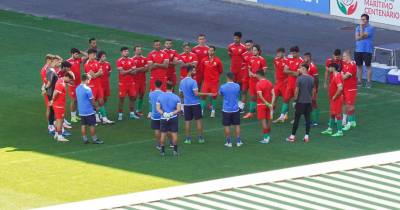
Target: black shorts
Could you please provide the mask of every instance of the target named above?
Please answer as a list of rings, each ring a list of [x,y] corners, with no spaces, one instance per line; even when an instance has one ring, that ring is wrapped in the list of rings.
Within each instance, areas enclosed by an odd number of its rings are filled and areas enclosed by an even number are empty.
[[[151,129],[156,130],[160,130],[160,120],[153,120],[152,118],[151,123]]]
[[[174,118],[168,120],[162,119],[160,121],[160,128],[161,132],[165,133],[166,132],[174,132],[174,133],[178,132],[178,117],[174,117]]]
[[[184,105],[184,117],[185,121],[198,120],[202,118],[202,112],[200,104],[196,104],[198,105]]]
[[[96,124],[96,118],[95,114],[91,114],[93,115],[84,116],[80,116],[81,118],[81,125],[86,126],[95,126]]]
[[[357,66],[361,66],[365,64],[367,67],[371,66],[372,58],[372,53],[364,52],[355,52],[354,54],[354,58]]]
[[[223,126],[240,125],[240,111],[236,111],[238,112],[222,112],[222,122]]]

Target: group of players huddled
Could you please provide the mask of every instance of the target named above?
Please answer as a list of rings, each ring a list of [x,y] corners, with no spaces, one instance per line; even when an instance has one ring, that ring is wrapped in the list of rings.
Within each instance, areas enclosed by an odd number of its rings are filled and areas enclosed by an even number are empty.
[[[134,56],[130,57],[128,46],[120,48],[121,57],[116,60],[116,67],[119,73],[118,94],[119,99],[117,120],[122,121],[124,101],[127,96],[129,100],[129,118],[138,119],[143,116],[143,102],[147,87],[147,75],[149,71],[149,101],[150,109],[147,116],[151,121],[151,127],[154,131],[157,147],[164,156],[166,142],[169,138],[174,155],[178,155],[178,117],[183,116],[185,123],[185,144],[192,144],[190,129],[191,121],[196,123],[198,143],[204,143],[202,117],[208,108],[212,119],[216,114],[216,100],[218,96],[223,97],[222,118],[226,140],[225,147],[232,147],[234,137],[237,146],[243,145],[240,135],[240,114],[244,114],[243,119],[257,118],[261,123],[263,135],[260,142],[265,144],[270,142],[271,122],[282,123],[288,120],[289,103],[299,103],[299,95],[301,91],[299,76],[312,77],[312,86],[310,90],[311,108],[303,107],[310,115],[306,115],[306,134],[303,142],[309,142],[310,126],[318,126],[319,116],[317,103],[319,83],[318,67],[313,63],[311,53],[304,53],[302,59],[298,46],[291,47],[287,56],[284,48],[277,49],[273,63],[275,71],[275,84],[266,78],[267,63],[261,52],[261,47],[250,40],[241,43],[242,33],[237,31],[233,35],[233,42],[226,48],[231,59],[230,70],[226,75],[226,83],[220,86],[220,78],[223,71],[223,64],[215,53],[216,47],[207,45],[205,34],[198,35],[198,45],[192,48],[189,43],[183,43],[183,52],[179,54],[173,47],[173,40],[165,40],[163,49],[160,40],[154,40],[152,51],[146,56],[142,56],[142,47],[138,45],[133,47]],[[98,48],[96,39],[92,37],[89,41],[89,48],[84,52],[72,47],[70,58],[64,61],[60,56],[50,54],[46,55],[46,62],[41,71],[42,81],[42,89],[47,109],[48,129],[57,141],[65,142],[70,134],[65,128],[70,128],[70,123],[64,119],[67,93],[70,98],[71,123],[81,121],[83,142],[88,143],[85,126],[90,126],[90,133],[93,143],[98,144],[104,143],[96,136],[95,124],[114,124],[109,118],[105,106],[110,96],[110,75],[112,68],[107,59],[107,54]],[[357,93],[357,68],[349,50],[342,52],[336,48],[331,59],[327,59],[324,86],[329,89],[330,114],[329,127],[321,133],[336,137],[343,136],[343,132],[355,127],[354,106]],[[279,97],[283,98],[281,112],[278,118],[272,122],[273,113]],[[286,140],[290,142],[294,141],[298,122],[295,122],[296,128]],[[175,69],[180,66],[180,76],[178,81]],[[231,126],[235,129],[233,138],[230,133]],[[83,65],[84,74],[80,71]]]

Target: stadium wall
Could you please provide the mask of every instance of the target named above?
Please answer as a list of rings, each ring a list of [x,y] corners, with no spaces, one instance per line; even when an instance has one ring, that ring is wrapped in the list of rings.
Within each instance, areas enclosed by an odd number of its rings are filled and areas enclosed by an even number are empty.
[[[239,3],[284,11],[310,15],[332,19],[336,19],[353,23],[358,24],[359,20],[361,14],[366,13],[370,15],[371,22],[378,27],[393,30],[400,31],[400,0],[224,0],[230,2]]]

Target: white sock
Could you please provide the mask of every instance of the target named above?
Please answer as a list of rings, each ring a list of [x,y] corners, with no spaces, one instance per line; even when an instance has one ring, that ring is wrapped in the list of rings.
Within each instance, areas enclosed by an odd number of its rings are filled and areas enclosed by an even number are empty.
[[[304,138],[307,139],[309,138],[309,135],[306,134]]]
[[[294,135],[290,135],[290,138],[293,139],[296,137]]]
[[[75,112],[71,112],[71,117],[76,117],[76,110]]]
[[[279,118],[284,118],[285,116],[285,114],[281,113]]]
[[[343,124],[346,124],[347,120],[347,114],[343,114]]]

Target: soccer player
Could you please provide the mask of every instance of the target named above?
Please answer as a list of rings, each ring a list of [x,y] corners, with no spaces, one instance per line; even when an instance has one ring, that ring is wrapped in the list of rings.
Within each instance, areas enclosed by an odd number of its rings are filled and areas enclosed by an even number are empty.
[[[311,53],[307,52],[308,53],[304,53],[303,59],[304,57],[304,63],[308,65],[309,67],[308,72],[306,73],[314,78],[312,100],[312,104],[311,121],[311,125],[314,126],[318,126],[319,122],[319,113],[317,101],[318,96],[319,80],[319,75],[317,65],[313,62]]]
[[[335,63],[338,64],[340,69],[342,68],[342,64],[341,51],[340,49],[335,49],[332,55],[332,57],[327,59],[325,65],[324,85],[324,88],[328,88],[328,84],[330,83],[330,79],[332,79],[332,75],[330,71],[329,73],[329,66],[331,63]]]
[[[204,34],[199,34],[198,37],[198,45],[192,48],[192,52],[196,54],[199,62],[200,62],[205,58],[208,56],[208,50],[209,48],[206,43],[206,35]],[[196,73],[196,77],[195,77],[199,87],[201,87],[201,86],[203,82],[204,76],[203,68],[202,70],[200,66],[197,69]]]
[[[223,71],[223,66],[221,61],[215,54],[215,50],[216,50],[215,46],[210,46],[208,50],[208,56],[204,58],[203,59],[200,63],[199,65],[199,69],[203,69],[202,70],[204,74],[204,81],[201,92],[206,93],[214,93],[214,94],[211,98],[211,113],[210,117],[213,118],[215,117],[216,100],[218,91],[218,88],[220,76]],[[206,105],[206,101],[205,100],[207,96],[202,96],[201,105],[202,111],[203,113]]]
[[[355,106],[357,91],[357,66],[355,62],[351,58],[351,54],[349,50],[345,50],[343,54],[343,64],[342,68],[343,80],[343,90],[344,98],[345,110],[347,117],[347,122],[342,130],[346,131],[356,127],[356,122],[354,114],[355,110]]]
[[[232,72],[228,72],[226,75],[227,82],[220,87],[219,94],[223,97],[222,118],[222,123],[224,127],[224,131],[226,139],[225,147],[232,147],[231,134],[230,130],[232,126],[234,127],[236,140],[236,146],[239,147],[243,145],[240,136],[240,112],[238,104],[240,95],[240,85],[234,82],[235,76]]]
[[[87,51],[90,49],[96,50],[96,52],[100,52],[100,50],[97,45],[97,41],[96,38],[92,37],[94,38],[90,38],[88,42],[89,44]]]
[[[284,73],[288,75],[288,81],[284,96],[283,95],[283,100],[280,117],[274,121],[274,123],[281,122],[285,122],[287,119],[287,115],[290,101],[294,96],[296,85],[296,81],[298,74],[299,76],[298,70],[300,66],[303,61],[299,54],[299,50],[300,51],[298,46],[294,46],[290,48],[290,57],[285,61],[287,62],[284,68]]]
[[[155,90],[155,83],[153,83],[157,80],[161,80],[162,84],[161,90],[164,91],[166,90],[167,76],[167,71],[169,64],[169,59],[168,54],[164,53],[161,49],[161,44],[159,40],[154,40],[153,45],[153,50],[148,54],[147,59],[150,71],[151,71],[150,76],[150,89],[151,91]]]
[[[86,127],[88,126],[90,130],[90,134],[92,139],[92,144],[102,144],[103,142],[97,137],[95,128],[96,122],[96,111],[98,108],[95,101],[92,91],[90,87],[88,87],[90,76],[84,73],[81,77],[81,83],[76,89],[76,95],[79,113],[81,120],[81,130],[83,143],[85,144],[89,143],[89,141],[86,132]],[[100,51],[99,54],[100,56]]]
[[[278,48],[276,51],[276,55],[274,59],[275,77],[275,83],[274,88],[276,100],[275,101],[274,108],[276,105],[277,99],[279,96],[283,98],[284,95],[286,90],[288,78],[288,75],[284,73],[284,68],[287,62],[287,58],[285,56],[285,48]]]
[[[306,63],[302,63],[299,70],[300,74],[297,79],[294,99],[295,99],[296,103],[295,108],[295,117],[294,121],[291,135],[285,141],[291,142],[295,142],[295,137],[298,127],[299,122],[301,115],[304,115],[306,123],[306,131],[305,135],[303,139],[304,143],[309,141],[310,126],[311,126],[310,118],[312,107],[312,102],[313,94],[316,94],[313,90],[315,86],[314,85],[315,78],[309,74],[311,67]]]
[[[135,107],[136,94],[136,88],[134,79],[133,75],[135,72],[134,68],[134,63],[131,58],[129,58],[129,47],[122,47],[120,50],[121,56],[116,62],[117,67],[119,74],[119,94],[118,115],[118,119],[120,122],[123,118],[123,108],[125,97],[127,96],[129,97],[129,101],[130,119],[139,119],[140,117],[136,115],[134,107]]]
[[[332,62],[329,66],[328,70],[333,73],[332,74],[332,79],[330,80],[329,89],[330,114],[330,117],[328,126],[329,126],[326,130],[321,133],[324,134],[330,135],[334,137],[338,137],[343,136],[342,125],[342,118],[343,96],[343,78],[341,73],[340,72],[341,70],[338,64]],[[337,132],[333,134],[333,128],[335,124],[335,120],[336,120],[337,128]]]
[[[51,134],[55,132],[54,123],[54,119],[50,120],[49,121],[50,109],[48,105],[49,99],[49,98],[46,92],[46,87],[47,81],[46,74],[47,70],[52,62],[54,58],[54,55],[50,54],[47,54],[45,57],[45,63],[44,65],[40,71],[41,78],[42,80],[42,84],[41,89],[43,97],[44,95],[44,99],[46,110],[46,118],[48,121],[48,130],[49,134]]]
[[[174,87],[173,87],[172,83],[168,83],[166,92],[161,94],[157,99],[156,105],[157,111],[161,114],[160,127],[161,134],[160,139],[161,155],[164,156],[165,154],[165,148],[164,143],[166,138],[169,133],[172,138],[173,148],[173,155],[179,155],[178,150],[178,133],[177,135],[178,129],[178,114],[181,110],[181,105],[180,98],[175,94],[172,91]]]
[[[160,129],[160,125],[161,115],[157,110],[157,105],[156,105],[158,97],[162,94],[163,94],[163,91],[161,90],[162,82],[158,80],[156,80],[155,83],[155,90],[150,92],[149,95],[149,103],[151,106],[151,113],[150,117],[151,121],[151,129],[155,131],[154,132],[156,143],[156,148],[159,150],[161,150],[160,143],[160,134],[161,136]]]
[[[261,69],[255,74],[255,78],[257,78],[258,82],[256,85],[257,99],[257,118],[261,123],[262,127],[263,139],[259,143],[266,144],[270,143],[270,139],[271,122],[273,110],[273,106],[275,99],[275,95],[273,85],[269,80],[265,78],[265,71]]]
[[[103,51],[101,51],[97,53],[97,58],[99,61],[100,67],[103,71],[103,74],[99,77],[100,81],[103,91],[103,96],[104,104],[104,108],[106,104],[111,93],[110,84],[110,75],[112,70],[111,65],[107,60],[107,56],[105,52]],[[107,120],[111,123],[115,123],[113,121],[109,120]]]
[[[191,52],[190,44],[187,42],[186,41],[183,45],[183,53],[182,53],[179,55],[181,63],[180,76],[180,80],[184,79],[187,75],[188,73],[187,69],[190,67],[195,68],[197,67],[199,61],[197,56],[195,53]],[[191,78],[196,78],[196,75],[195,75]]]
[[[54,139],[58,141],[59,142],[68,142],[69,140],[64,137],[63,134],[63,127],[65,110],[66,102],[66,84],[67,84],[74,81],[74,75],[70,72],[66,72],[63,77],[59,78],[57,81],[55,85],[54,92],[52,96],[52,98],[49,102],[49,106],[53,107],[55,119],[55,132]],[[62,68],[70,68],[71,64],[66,61],[62,63]]]
[[[91,89],[95,100],[98,104],[99,108],[99,112],[96,116],[96,122],[101,122],[104,124],[112,124],[113,122],[108,119],[106,110],[104,106],[104,92],[101,83],[101,76],[103,75],[103,71],[99,62],[96,58],[97,58],[97,51],[93,49],[89,49],[87,55],[88,53],[88,59],[84,65],[84,69],[86,73],[90,76],[90,79],[88,85]]]
[[[143,102],[144,96],[146,92],[146,72],[148,71],[147,62],[147,58],[143,56],[142,55],[142,47],[138,45],[137,45],[133,47],[134,52],[134,56],[131,58],[135,67],[134,69],[136,70],[134,74],[133,75],[136,88],[137,98],[136,108],[136,112],[135,112],[137,116],[142,116],[143,114],[142,110],[143,106]]]
[[[211,94],[207,94],[199,92],[197,82],[193,78],[196,73],[196,69],[190,66],[186,68],[188,72],[186,78],[182,79],[179,86],[179,91],[182,98],[183,96],[183,104],[185,124],[185,139],[184,144],[191,144],[191,140],[192,138],[190,132],[190,125],[192,120],[195,120],[196,124],[198,138],[198,142],[201,144],[205,142],[203,136],[202,114],[199,96],[206,95],[213,95]]]
[[[240,79],[240,74],[243,63],[243,58],[242,54],[246,52],[246,48],[244,44],[241,43],[242,33],[240,32],[234,32],[233,37],[233,43],[229,44],[227,48],[228,54],[230,56],[231,60],[230,71],[234,74],[235,78],[234,77],[234,82],[241,84],[242,82],[241,77]]]
[[[256,110],[257,93],[256,88],[258,81],[256,74],[257,74],[258,70],[263,70],[265,73],[267,70],[267,65],[265,60],[261,55],[261,47],[257,44],[252,47],[253,56],[249,59],[248,64],[249,86],[249,94],[251,98],[249,104],[249,112],[244,116],[243,117],[244,119],[248,119],[253,117]]]
[[[78,85],[80,85],[81,81],[81,66],[83,59],[87,59],[87,54],[83,52],[82,52],[76,48],[73,48],[70,50],[71,56],[67,61],[71,64],[71,70],[74,75],[75,79],[73,82],[68,85],[68,94],[71,100],[70,105],[71,118],[71,122],[75,123],[79,121],[81,119],[77,116],[76,111],[76,106],[77,104],[75,90]],[[80,56],[83,55],[83,57]]]
[[[177,79],[175,66],[177,63],[179,59],[179,55],[176,50],[172,49],[173,45],[173,43],[171,39],[167,39],[164,44],[164,50],[162,51],[168,55],[169,63],[167,71],[167,81],[169,81],[175,86],[177,83]]]
[[[254,45],[253,41],[251,40],[246,40],[245,43],[246,50],[242,55],[243,62],[242,63],[241,72],[239,78],[241,78],[241,99],[239,103],[239,108],[241,109],[241,113],[245,112],[244,111],[244,108],[247,101],[247,94],[249,87],[249,75],[248,70],[249,66],[248,63],[250,59],[253,55],[252,49]]]

